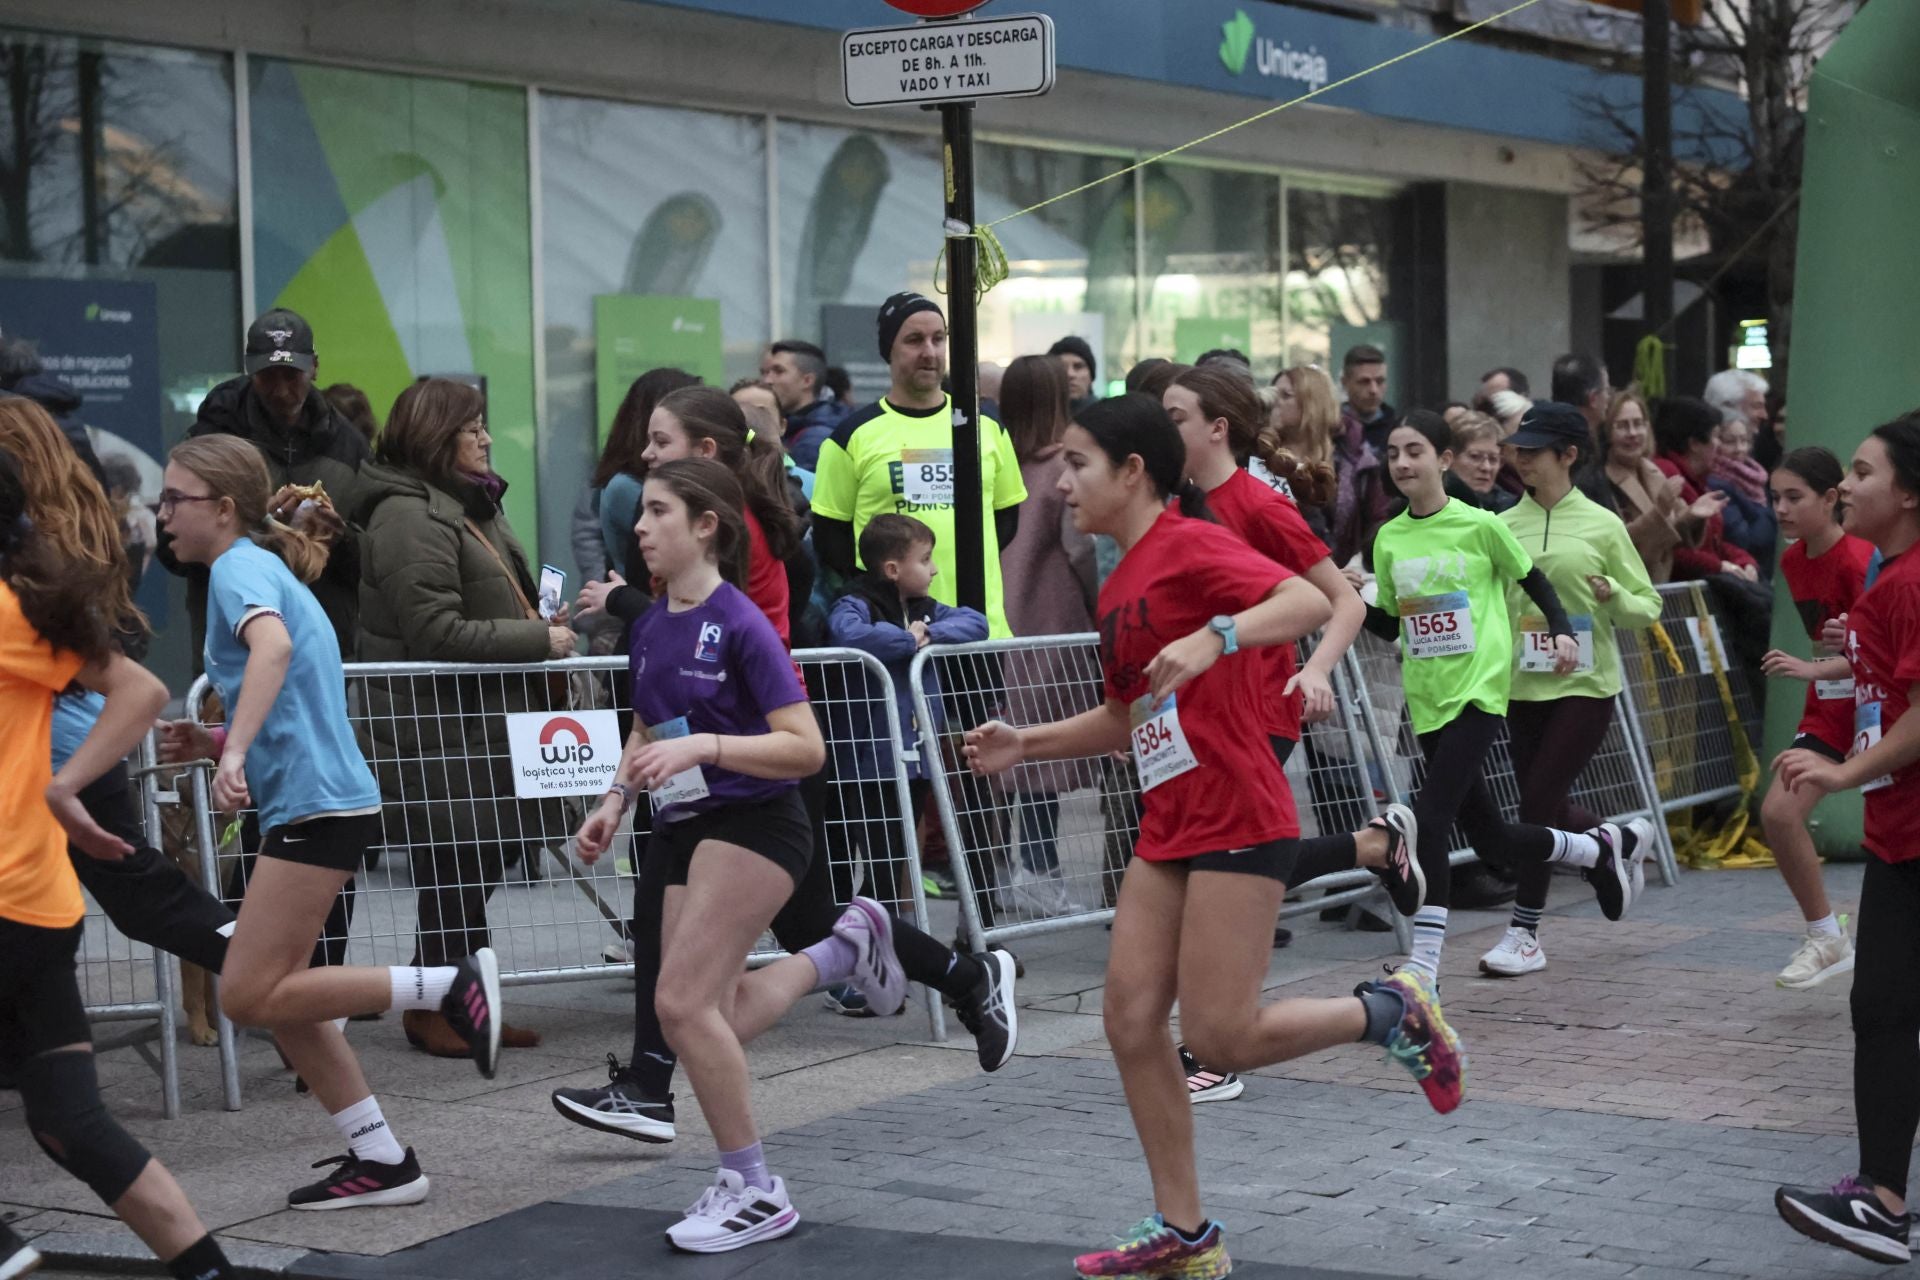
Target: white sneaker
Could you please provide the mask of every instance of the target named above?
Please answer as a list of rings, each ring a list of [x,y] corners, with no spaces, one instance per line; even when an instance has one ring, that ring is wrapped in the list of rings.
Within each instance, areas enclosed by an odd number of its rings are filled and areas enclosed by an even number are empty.
[[[1022,865],[1015,867],[998,895],[1004,914],[1026,919],[1045,919],[1058,917],[1070,913],[1071,906],[1064,882],[1057,872],[1051,873],[1030,870]]]
[[[799,1222],[799,1216],[790,1201],[783,1180],[775,1176],[771,1191],[747,1187],[740,1172],[721,1168],[715,1181],[687,1211],[682,1220],[666,1230],[668,1244],[679,1250],[698,1253],[721,1253],[790,1233]]]
[[[1547,963],[1544,951],[1534,933],[1518,926],[1509,926],[1499,943],[1480,959],[1479,966],[1482,972],[1493,976],[1512,977],[1543,970]]]
[[[1855,965],[1855,952],[1853,942],[1843,932],[1837,936],[1808,934],[1777,978],[1777,985],[1785,989],[1802,990],[1816,986],[1833,976],[1852,971]]]

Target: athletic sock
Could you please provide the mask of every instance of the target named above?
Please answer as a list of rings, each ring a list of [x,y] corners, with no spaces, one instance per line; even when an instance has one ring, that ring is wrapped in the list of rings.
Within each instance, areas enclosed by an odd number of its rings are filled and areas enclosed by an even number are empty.
[[[391,989],[391,1009],[399,1011],[437,1010],[451,989],[457,973],[457,967],[390,966],[389,970]]]
[[[165,1264],[170,1274],[178,1280],[227,1280],[235,1275],[235,1271],[217,1241],[209,1232]]]
[[[1212,1227],[1211,1219],[1202,1219],[1198,1227],[1190,1232],[1170,1222],[1166,1223],[1183,1242],[1190,1244],[1198,1243]]]
[[[393,1136],[375,1096],[371,1095],[333,1115],[333,1119],[355,1158],[389,1165],[401,1163],[405,1158],[405,1151]]]
[[[721,1168],[739,1173],[748,1186],[767,1191],[773,1190],[773,1183],[765,1158],[762,1143],[757,1141],[747,1147],[733,1151],[720,1151]]]
[[[1413,942],[1409,964],[1423,970],[1437,982],[1438,974],[1449,914],[1448,908],[1428,905],[1420,908],[1413,919]]]
[[[635,1055],[629,1066],[629,1072],[645,1096],[651,1101],[661,1101],[671,1098],[670,1090],[678,1059],[669,1052],[664,1054],[649,1051]]]
[[[1364,989],[1357,994],[1364,1008],[1367,1022],[1360,1041],[1383,1046],[1405,1017],[1405,1000],[1396,990],[1375,984]]]
[[[1806,931],[1809,937],[1837,937],[1844,936],[1844,932],[1841,928],[1835,915],[1831,912],[1818,920],[1808,922]]]
[[[1520,906],[1516,903],[1511,915],[1511,926],[1526,930],[1537,937],[1538,927],[1544,912],[1544,907],[1532,908]]]
[[[816,989],[833,986],[845,982],[852,974],[859,953],[852,943],[836,935],[829,936],[803,949],[802,953],[813,963],[817,973]]]
[[[1560,863],[1583,868],[1594,868],[1598,863],[1602,850],[1597,836],[1584,833],[1573,833],[1552,829],[1553,847],[1547,859],[1547,863]]]
[[[945,975],[937,987],[943,994],[957,1000],[963,999],[972,993],[983,972],[982,963],[971,955],[957,951],[951,954]]]

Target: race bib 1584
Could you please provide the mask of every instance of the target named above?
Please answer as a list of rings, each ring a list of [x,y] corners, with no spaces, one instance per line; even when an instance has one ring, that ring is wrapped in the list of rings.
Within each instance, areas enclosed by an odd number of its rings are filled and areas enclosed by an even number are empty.
[[[1156,704],[1148,696],[1137,699],[1131,706],[1132,740],[1142,793],[1146,792],[1199,766],[1182,728],[1175,695],[1170,694]]]

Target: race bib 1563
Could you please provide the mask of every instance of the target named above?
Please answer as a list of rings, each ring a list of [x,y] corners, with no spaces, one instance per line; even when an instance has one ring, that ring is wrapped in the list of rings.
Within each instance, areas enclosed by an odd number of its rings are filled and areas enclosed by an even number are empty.
[[[1398,604],[1409,658],[1424,659],[1472,653],[1476,647],[1474,626],[1467,592],[1461,591],[1435,596],[1404,598]]]

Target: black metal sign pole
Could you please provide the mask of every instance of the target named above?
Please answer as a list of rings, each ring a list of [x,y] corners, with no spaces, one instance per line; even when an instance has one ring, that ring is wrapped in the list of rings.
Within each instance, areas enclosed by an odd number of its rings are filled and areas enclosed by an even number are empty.
[[[978,329],[976,309],[976,243],[971,234],[974,224],[973,103],[944,103],[940,108],[942,119],[950,374],[953,396],[952,434],[954,466],[956,593],[960,605],[986,611],[986,556],[991,553],[986,542],[978,395]]]

